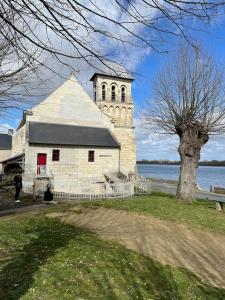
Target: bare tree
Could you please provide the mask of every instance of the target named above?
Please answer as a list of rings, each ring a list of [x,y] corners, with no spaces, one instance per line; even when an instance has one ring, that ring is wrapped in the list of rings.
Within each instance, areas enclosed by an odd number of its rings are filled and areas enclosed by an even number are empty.
[[[25,102],[25,95],[29,94],[29,87],[26,83],[31,83],[31,78],[38,67],[36,61],[35,63],[35,58],[37,58],[37,50],[31,50],[21,51],[16,46],[18,39],[21,40],[21,37],[16,34],[9,29],[1,19],[0,21],[0,115],[1,117],[8,108],[21,108],[21,104]],[[11,11],[7,11],[8,18],[12,24],[15,24],[15,13]],[[22,32],[27,33],[27,30]]]
[[[209,140],[209,136],[225,132],[225,104],[224,81],[224,70],[216,65],[212,57],[203,55],[199,47],[190,48],[183,46],[179,51],[176,58],[157,76],[155,83],[155,104],[148,102],[145,114],[145,124],[156,126],[159,131],[169,134],[175,134],[179,136],[180,143],[178,149],[181,161],[179,181],[177,192],[177,199],[181,201],[191,202],[195,199],[196,183],[196,173],[202,147]]]
[[[126,0],[122,1],[114,0],[109,1],[95,0],[85,1],[79,0],[3,0],[0,3],[0,19],[9,30],[18,37],[15,46],[22,52],[26,53],[27,47],[36,47],[47,53],[51,54],[59,61],[70,66],[68,59],[82,59],[92,66],[96,67],[100,64],[107,66],[107,59],[113,59],[115,56],[110,47],[114,43],[114,49],[133,47],[149,48],[161,52],[166,51],[160,47],[170,36],[181,36],[188,40],[189,38],[187,31],[194,30],[192,19],[196,19],[208,22],[224,12],[225,2],[220,0],[200,0],[196,1],[182,0],[175,0],[171,1],[165,0],[160,1],[156,0]],[[16,23],[11,21],[8,17],[7,11],[12,11],[15,15]]]

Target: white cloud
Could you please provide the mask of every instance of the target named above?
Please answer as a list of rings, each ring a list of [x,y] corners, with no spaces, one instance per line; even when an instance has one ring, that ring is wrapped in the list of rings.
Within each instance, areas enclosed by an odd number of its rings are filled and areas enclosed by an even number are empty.
[[[8,131],[8,129],[15,129],[9,124],[4,123],[0,124],[0,133],[7,133]]]
[[[30,106],[44,98],[58,86],[64,80],[68,77],[72,69],[78,70],[75,75],[84,87],[91,95],[92,91],[92,83],[88,81],[94,71],[88,64],[80,60],[62,58],[64,62],[68,64],[68,66],[62,64],[54,58],[49,55],[45,57],[47,66],[51,67],[60,76],[53,73],[46,68],[42,68],[40,76],[43,82],[33,93],[37,96],[32,98],[33,103],[29,103]],[[145,57],[151,53],[150,48],[137,48],[129,44],[125,44],[115,40],[105,38],[101,35],[97,33],[94,37],[88,37],[83,29],[79,27],[79,35],[85,37],[95,47],[99,47],[99,51],[104,51],[102,52],[115,60],[123,63],[128,70],[135,71],[136,67],[140,64]],[[180,159],[177,152],[178,142],[178,138],[175,136],[160,135],[152,132],[148,132],[141,128],[141,126],[137,126],[136,134],[137,144],[137,151],[138,159],[146,158],[149,159]],[[203,148],[202,155],[202,159],[213,159],[216,157],[222,159],[225,146],[225,139],[221,139],[215,138],[210,140],[207,145]],[[130,34],[114,24],[101,19],[101,23],[96,15],[93,20],[93,15],[87,14],[87,18],[92,18],[91,22],[98,24],[100,30],[110,31],[119,37],[123,37],[132,43],[135,42],[134,37]],[[113,1],[99,0],[93,1],[103,11],[105,15],[113,16],[116,21],[121,22],[129,21],[127,16],[123,12],[113,5]],[[70,52],[75,50],[67,43],[61,43],[53,33],[49,33],[47,38],[45,28],[38,27],[37,34],[45,40],[51,39],[52,45],[57,47],[57,49]],[[156,10],[151,10],[149,4],[147,7],[144,5],[140,6],[140,0],[132,1],[138,8],[139,12],[151,17],[155,16]],[[140,24],[138,25],[131,22],[129,29],[132,33],[143,36],[150,33],[144,30],[144,26]],[[9,124],[1,124],[0,130],[6,130],[11,127]],[[91,1],[85,0],[82,3],[92,6]]]
[[[149,131],[137,127],[136,130],[136,138],[137,154],[137,158],[138,160],[143,159],[155,160],[156,159],[168,159],[173,160],[178,159],[178,154],[177,150],[178,144],[178,138],[175,136],[161,135],[157,133],[151,132],[147,132]]]
[[[100,54],[125,65],[128,70],[133,71],[146,55],[150,54],[151,49],[146,47],[141,48],[141,41],[138,37],[146,38],[150,39],[150,34],[146,29],[144,25],[136,22],[136,20],[123,11],[118,4],[113,1],[97,0],[91,1],[83,0],[82,4],[99,13],[116,21],[111,23],[108,19],[101,18],[96,14],[83,10],[82,12],[86,18],[97,30],[88,32],[82,25],[77,26],[75,31],[75,24],[67,24],[71,29],[71,34],[75,35],[81,42]],[[60,58],[67,66],[62,64],[53,57],[48,54],[45,58],[45,64],[63,77],[67,77],[73,68],[75,71],[75,75],[79,80],[87,85],[88,81],[93,69],[83,60],[61,57]],[[39,22],[35,34],[45,42],[51,44],[53,49],[56,49],[61,52],[76,56],[76,49],[67,41],[58,38],[54,32],[48,30]],[[129,9],[133,10],[137,9],[141,16],[148,16],[149,19],[155,16],[157,12],[148,5],[144,5],[142,0],[138,0],[133,2]],[[46,69],[43,69],[43,77],[48,79],[47,88],[53,88],[63,80]],[[84,21],[79,14],[74,11],[68,12],[72,18],[84,25]],[[96,66],[98,59],[89,58],[87,51],[79,47],[79,51],[89,60]],[[129,29],[130,33],[115,23],[126,23],[125,27]],[[98,32],[106,33],[114,37],[113,39]],[[134,44],[139,44],[139,47],[134,46]]]
[[[145,129],[140,125],[138,125],[138,121],[135,119],[136,127],[136,135],[137,157],[138,160],[144,159],[153,160],[158,159],[179,160],[178,148],[179,144],[179,139],[177,135],[167,135],[155,133]],[[201,156],[201,160],[225,160],[225,136],[211,136],[207,144],[202,147]]]
[[[129,71],[135,71],[138,65],[142,62],[145,57],[151,53],[151,49],[144,47],[142,48],[133,46],[137,39],[132,35],[143,36],[147,33],[143,24],[133,23],[131,19],[113,1],[95,0],[93,3],[99,8],[99,12],[114,19],[117,22],[127,22],[126,25],[132,34],[124,30],[119,26],[96,15],[86,12],[86,16],[90,23],[91,23],[101,31],[109,32],[121,40],[125,40],[130,43],[125,43],[118,40],[105,37],[97,32],[92,32],[89,36],[86,30],[81,26],[76,27],[77,36],[84,42],[100,53],[107,56],[108,58],[123,64]],[[83,60],[73,58],[59,57],[63,64],[51,55],[44,52],[39,58],[44,61],[45,67],[40,68],[38,72],[38,76],[31,81],[35,83],[27,83],[31,94],[26,97],[29,101],[22,109],[26,109],[38,103],[49,95],[59,85],[70,76],[72,70],[75,76],[88,92],[92,96],[92,84],[89,80],[94,71],[92,67]],[[76,56],[75,48],[71,44],[55,35],[52,31],[48,30],[42,25],[39,22],[34,33],[44,42],[51,43],[52,47],[63,53],[72,54]],[[142,1],[138,0],[132,3],[134,9],[136,6],[141,14],[151,17],[155,16],[157,10],[152,10],[149,5],[143,5]],[[96,10],[91,1],[83,0],[82,4],[86,5],[95,10]],[[76,17],[73,12],[72,18],[76,19],[82,24],[83,20],[80,18],[78,13]],[[97,61],[92,58],[94,65],[97,65]],[[32,45],[28,43],[27,47],[33,48]],[[85,50],[81,51],[85,56]],[[70,26],[72,31],[75,28]],[[35,88],[30,88],[32,84]]]

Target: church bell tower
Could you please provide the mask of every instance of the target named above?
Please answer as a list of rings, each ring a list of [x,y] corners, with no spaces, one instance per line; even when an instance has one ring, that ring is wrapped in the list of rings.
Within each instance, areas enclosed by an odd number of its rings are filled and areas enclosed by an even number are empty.
[[[121,172],[128,176],[136,173],[136,157],[135,132],[133,122],[134,105],[132,98],[132,83],[134,79],[122,66],[113,64],[109,66],[111,68],[104,72],[99,72],[94,74],[91,79],[93,86],[94,100],[102,112],[103,113],[111,118],[111,122],[114,124],[112,132],[121,145]]]

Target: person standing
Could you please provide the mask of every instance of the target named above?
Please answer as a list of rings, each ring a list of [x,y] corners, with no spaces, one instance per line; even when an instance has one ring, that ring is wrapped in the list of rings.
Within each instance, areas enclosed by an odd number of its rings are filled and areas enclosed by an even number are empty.
[[[22,189],[22,176],[20,174],[16,174],[18,175],[15,175],[14,179],[13,182],[14,180],[14,185],[16,190],[15,195],[15,202],[22,202],[19,199],[20,193]]]

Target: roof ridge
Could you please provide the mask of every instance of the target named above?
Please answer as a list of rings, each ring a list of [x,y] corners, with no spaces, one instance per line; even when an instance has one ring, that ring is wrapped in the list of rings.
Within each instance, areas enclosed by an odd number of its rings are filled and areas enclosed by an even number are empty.
[[[97,127],[73,125],[62,124],[46,123],[33,122],[29,122],[29,143],[32,144],[58,145],[77,146],[93,147],[114,148],[120,148],[120,144],[115,139],[110,130],[106,127]]]
[[[84,125],[68,124],[54,123],[50,122],[52,123],[44,122],[36,121],[38,122],[34,121],[29,121],[29,123],[34,123],[43,124],[52,125],[67,126],[81,127],[90,128],[97,128],[108,129],[107,127],[91,126]]]

